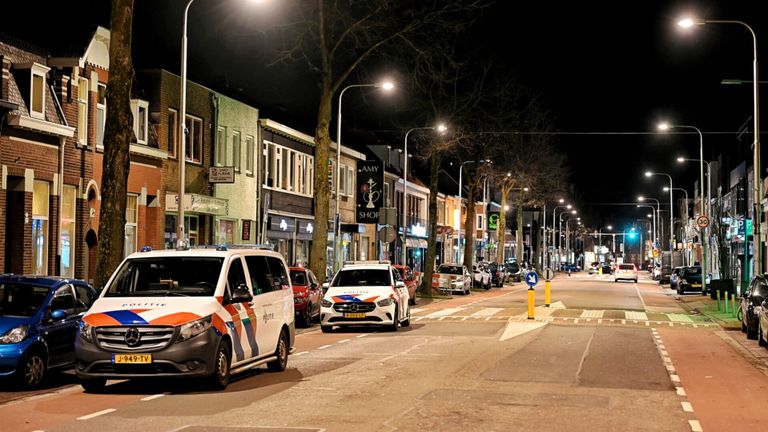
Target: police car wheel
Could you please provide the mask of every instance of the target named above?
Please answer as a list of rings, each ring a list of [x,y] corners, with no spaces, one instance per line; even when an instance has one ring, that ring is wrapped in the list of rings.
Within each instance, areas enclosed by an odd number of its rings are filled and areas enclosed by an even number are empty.
[[[393,317],[393,322],[392,324],[388,326],[388,330],[394,332],[398,331],[399,321],[399,309],[396,305]]]
[[[332,329],[332,326],[321,326],[321,331],[324,333],[331,333]]]
[[[282,331],[279,338],[275,353],[276,359],[272,361],[267,363],[268,369],[273,372],[281,372],[285,370],[287,365],[288,357],[288,344],[287,337],[285,331]]]
[[[214,362],[214,370],[212,374],[209,378],[209,387],[218,390],[224,390],[228,385],[231,371],[230,368],[231,363],[230,360],[230,352],[228,343],[225,341],[221,341],[218,346]]]

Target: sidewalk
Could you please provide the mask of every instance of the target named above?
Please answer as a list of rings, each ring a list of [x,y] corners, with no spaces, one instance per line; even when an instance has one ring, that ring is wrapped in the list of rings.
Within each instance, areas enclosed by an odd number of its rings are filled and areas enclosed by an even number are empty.
[[[725,309],[725,302],[721,300],[719,311],[718,308],[718,302],[708,296],[703,296],[700,294],[689,293],[681,296],[674,294],[680,303],[681,307],[692,314],[700,314],[709,318],[718,324],[725,330],[741,330],[741,322],[737,319],[735,310],[738,310],[738,297],[734,306],[729,299],[727,313]],[[670,288],[664,288],[665,290]]]

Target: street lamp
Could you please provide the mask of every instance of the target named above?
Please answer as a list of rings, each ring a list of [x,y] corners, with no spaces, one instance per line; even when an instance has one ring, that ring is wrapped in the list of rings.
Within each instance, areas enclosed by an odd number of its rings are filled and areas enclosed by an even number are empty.
[[[753,188],[754,206],[754,221],[753,225],[755,244],[754,248],[755,270],[755,274],[762,274],[762,244],[761,231],[762,209],[762,189],[760,156],[761,152],[760,139],[759,86],[757,38],[753,29],[743,21],[733,20],[695,20],[691,18],[687,18],[678,22],[678,25],[684,28],[689,28],[695,26],[709,24],[736,24],[745,27],[751,34],[753,41],[753,119],[754,123],[753,130],[754,135],[753,154],[753,162],[754,184]]]
[[[394,84],[390,82],[383,82],[381,83],[357,84],[349,85],[342,89],[338,97],[337,126],[336,143],[337,149],[336,160],[337,170],[336,168],[335,195],[334,236],[334,271],[338,270],[339,260],[340,238],[340,226],[341,224],[339,211],[340,197],[341,151],[342,101],[342,97],[347,90],[351,88],[373,87],[380,88],[386,91],[394,89]]]
[[[670,240],[669,246],[671,252],[674,248],[673,246],[674,244],[674,222],[673,216],[674,212],[673,205],[673,198],[671,193],[670,196],[670,230],[669,234]],[[659,173],[647,171],[645,174],[646,177],[650,177],[655,175],[658,176],[664,176],[668,177],[669,181],[669,186],[671,190],[673,187],[672,178],[669,174],[663,173]]]
[[[599,246],[602,247],[602,228],[604,227],[600,227],[599,230]],[[605,228],[609,231],[612,230],[612,225],[609,225]]]
[[[655,247],[656,233],[656,224],[657,222],[655,210],[656,210],[652,205],[638,204],[637,207],[640,208],[650,208],[653,212],[647,216],[652,219],[652,226],[653,230],[652,235],[652,242],[654,249]]]
[[[406,251],[405,242],[407,231],[407,222],[406,220],[408,208],[407,199],[407,192],[408,154],[408,137],[411,132],[418,130],[436,130],[441,134],[447,131],[447,127],[442,123],[437,126],[415,127],[408,130],[405,135],[404,142],[404,153],[403,176],[403,212],[402,217],[403,239],[403,245],[401,253],[402,265],[406,265]]]
[[[656,202],[656,219],[658,228],[656,233],[660,242],[661,242],[663,235],[663,227],[661,223],[662,220],[661,217],[660,203],[658,199],[651,197],[647,197],[640,195],[642,196],[638,196],[637,201],[642,202],[646,200],[651,200]],[[653,241],[656,242],[656,236]]]
[[[456,264],[460,263],[461,253],[461,241],[460,243],[461,235],[461,204],[462,182],[462,172],[464,164],[475,163],[491,163],[491,159],[487,159],[478,161],[472,160],[463,162],[460,164],[459,177],[459,192],[458,196],[459,216],[459,228],[457,234],[457,255]]]

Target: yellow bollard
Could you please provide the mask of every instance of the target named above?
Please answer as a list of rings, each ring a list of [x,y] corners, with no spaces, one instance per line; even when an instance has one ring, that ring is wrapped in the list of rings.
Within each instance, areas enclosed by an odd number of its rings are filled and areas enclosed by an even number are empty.
[[[545,307],[549,307],[551,303],[551,281],[546,279],[545,284]]]
[[[535,291],[533,287],[528,288],[528,319],[534,319],[535,317]]]

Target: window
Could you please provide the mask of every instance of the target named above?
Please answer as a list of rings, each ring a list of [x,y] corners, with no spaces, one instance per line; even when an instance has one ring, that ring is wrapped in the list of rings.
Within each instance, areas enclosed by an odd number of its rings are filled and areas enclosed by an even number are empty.
[[[168,114],[167,135],[167,146],[169,157],[174,158],[176,157],[177,140],[178,128],[178,114],[176,110],[169,108]]]
[[[343,196],[352,196],[354,193],[354,171],[352,168],[342,164],[341,166],[340,173],[339,193]]]
[[[386,182],[384,184],[384,205],[385,207],[389,207],[391,206],[390,187],[390,183]]]
[[[245,257],[246,263],[252,284],[253,294],[258,295],[272,291],[272,285],[270,281],[269,268],[265,256],[250,255]]]
[[[483,216],[482,214],[477,214],[476,217],[476,229],[478,230],[482,230],[484,229]]]
[[[61,246],[60,267],[60,275],[64,277],[74,277],[74,266],[77,234],[76,233],[75,217],[76,213],[76,186],[64,185],[63,190],[62,204],[60,242]]]
[[[106,115],[106,85],[99,83],[97,86],[97,105],[96,128],[96,144],[97,148],[103,149]]]
[[[229,270],[227,276],[227,290],[230,296],[240,285],[247,285],[241,257],[234,257],[231,262]]]
[[[138,250],[137,243],[137,233],[138,211],[138,195],[134,194],[128,194],[126,204],[126,219],[125,230],[124,251],[123,258]]]
[[[178,216],[175,214],[166,214],[165,220],[164,237],[166,249],[172,249],[176,247],[176,233]],[[198,216],[194,215],[190,216],[185,216],[185,231],[189,240],[189,246],[196,246],[198,243],[198,238],[199,234],[198,229]]]
[[[278,258],[272,257],[266,257],[269,267],[269,272],[272,277],[273,289],[275,291],[279,291],[284,288],[288,288],[290,285],[288,273],[287,273],[282,261]]]
[[[65,285],[57,290],[51,302],[50,311],[63,310],[69,314],[73,314],[75,307],[75,299],[74,292],[71,285]]]
[[[137,143],[146,145],[148,141],[148,102],[143,100],[133,99],[131,102],[131,106],[133,117],[133,128]]]
[[[235,233],[236,221],[230,220],[224,220],[220,219],[218,222],[218,228],[216,236],[216,244],[235,244]]]
[[[83,145],[88,145],[88,117],[89,113],[88,111],[89,83],[88,79],[83,78],[79,78],[78,83],[77,104],[78,102],[78,113],[77,134],[78,144]]]
[[[91,306],[95,297],[93,292],[87,287],[82,285],[75,285],[76,303],[76,313],[85,312]]]
[[[216,166],[225,166],[226,160],[226,131],[224,127],[218,127],[217,131],[217,135],[215,155],[215,160],[214,162]]]
[[[30,92],[29,105],[30,116],[33,117],[43,119],[45,118],[45,98],[46,94],[45,87],[46,81],[45,76],[50,68],[34,63],[31,68]]]
[[[197,163],[202,163],[203,123],[202,119],[191,116],[186,116],[186,125],[188,132],[185,140],[186,158],[189,161]]]
[[[246,135],[246,155],[245,164],[246,174],[253,174],[254,166],[254,145],[255,141],[254,136]]]
[[[48,275],[48,267],[47,263],[48,257],[48,244],[49,240],[48,233],[49,204],[50,184],[44,181],[34,180],[33,199],[32,232],[32,246],[33,264],[32,269],[34,274],[41,275]]]
[[[241,133],[238,131],[233,131],[232,142],[233,161],[234,171],[239,172],[241,168]]]
[[[274,144],[268,141],[264,141],[264,148],[262,152],[262,162],[263,182],[264,186],[291,192],[306,196],[312,196],[314,192],[313,184],[314,178],[314,160],[313,156]]]

